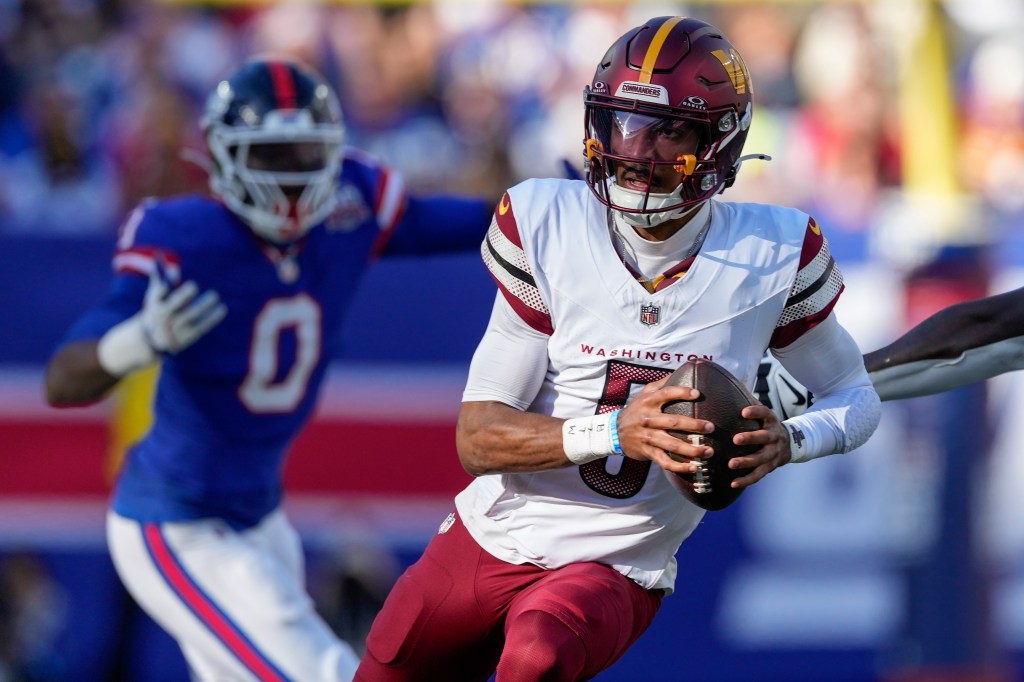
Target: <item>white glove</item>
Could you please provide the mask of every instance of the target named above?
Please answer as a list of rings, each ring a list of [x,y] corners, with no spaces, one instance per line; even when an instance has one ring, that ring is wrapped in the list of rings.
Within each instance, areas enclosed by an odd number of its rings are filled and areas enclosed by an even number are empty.
[[[120,377],[157,361],[161,353],[175,354],[189,347],[221,321],[228,311],[215,291],[209,290],[199,295],[198,285],[191,280],[173,289],[158,270],[152,273],[140,312],[109,330],[100,340],[97,349],[99,362],[105,371],[114,376]]]
[[[759,401],[773,410],[780,421],[803,414],[814,402],[814,395],[790,374],[772,354],[766,353],[761,361],[755,386],[755,393]]]

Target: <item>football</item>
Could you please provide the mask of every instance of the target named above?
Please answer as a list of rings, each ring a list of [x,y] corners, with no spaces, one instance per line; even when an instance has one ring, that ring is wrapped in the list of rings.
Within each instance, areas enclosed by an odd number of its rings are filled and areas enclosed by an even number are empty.
[[[696,434],[678,431],[669,431],[673,436],[697,443],[703,442],[714,449],[715,454],[707,459],[698,460],[704,467],[696,473],[681,474],[665,471],[666,477],[681,494],[694,504],[706,510],[714,511],[722,509],[733,503],[742,494],[742,489],[731,488],[731,481],[748,473],[752,469],[730,469],[727,464],[731,458],[750,454],[760,449],[760,445],[737,446],[732,442],[733,436],[740,432],[760,429],[761,421],[743,418],[740,413],[744,407],[760,403],[749,389],[726,369],[713,361],[699,359],[682,364],[668,379],[667,385],[691,387],[701,391],[701,397],[694,401],[677,401],[665,403],[662,412],[713,421],[716,428],[711,434]]]

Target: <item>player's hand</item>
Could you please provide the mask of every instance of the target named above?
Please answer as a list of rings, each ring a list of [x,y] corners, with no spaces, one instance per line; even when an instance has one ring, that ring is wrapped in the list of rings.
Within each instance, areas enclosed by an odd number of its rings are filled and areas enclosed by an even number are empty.
[[[158,354],[175,354],[189,347],[226,317],[227,310],[216,291],[208,290],[200,294],[198,285],[192,280],[173,288],[158,266],[151,274],[141,313],[142,328],[148,345]]]
[[[745,418],[762,421],[762,429],[740,433],[734,436],[733,442],[738,445],[761,444],[761,448],[750,455],[732,458],[728,465],[731,469],[754,468],[751,472],[745,476],[735,479],[731,485],[735,488],[742,488],[750,486],[763,478],[772,471],[788,463],[792,459],[790,433],[771,409],[763,405],[755,405],[744,408],[741,414]]]
[[[174,288],[157,260],[155,271],[151,274],[140,312],[109,329],[98,341],[96,351],[99,365],[110,376],[119,378],[158,361],[161,354],[177,353],[190,346],[222,320],[228,311],[217,293],[211,290],[199,295],[198,285],[192,280]]]
[[[714,453],[712,448],[699,444],[699,438],[695,438],[696,443],[671,435],[668,430],[689,432],[696,434],[706,434],[714,431],[714,425],[710,421],[663,413],[661,408],[665,403],[680,400],[696,400],[701,392],[691,388],[678,386],[666,386],[666,378],[648,384],[623,408],[618,417],[618,429],[620,444],[626,457],[639,460],[650,460],[667,470],[682,473],[694,473],[697,469],[694,459],[711,457]]]

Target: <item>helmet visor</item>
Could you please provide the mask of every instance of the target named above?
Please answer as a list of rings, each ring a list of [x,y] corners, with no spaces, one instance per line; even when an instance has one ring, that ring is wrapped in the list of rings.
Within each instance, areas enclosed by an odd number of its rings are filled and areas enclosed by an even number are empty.
[[[640,192],[665,193],[671,192],[696,169],[697,159],[696,155],[702,144],[704,125],[681,118],[659,116],[631,111],[592,107],[590,111],[588,136],[597,143],[594,150],[601,158],[606,176],[613,178],[617,184]]]
[[[333,144],[319,142],[296,142],[294,143],[267,143],[253,144],[249,146],[246,164],[249,169],[285,173],[307,173],[320,171],[326,168],[331,161]]]

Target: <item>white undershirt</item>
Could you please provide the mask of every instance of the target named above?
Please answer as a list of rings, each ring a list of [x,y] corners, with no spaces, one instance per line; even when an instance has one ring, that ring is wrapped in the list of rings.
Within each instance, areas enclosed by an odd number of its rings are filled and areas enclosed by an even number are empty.
[[[681,229],[664,241],[650,241],[643,238],[634,228],[623,221],[619,213],[613,212],[614,230],[622,240],[622,244],[615,240],[617,249],[631,265],[649,281],[683,260],[696,251],[694,244],[698,237],[702,239],[706,233],[705,229],[711,216],[711,202],[705,202],[701,207]]]

